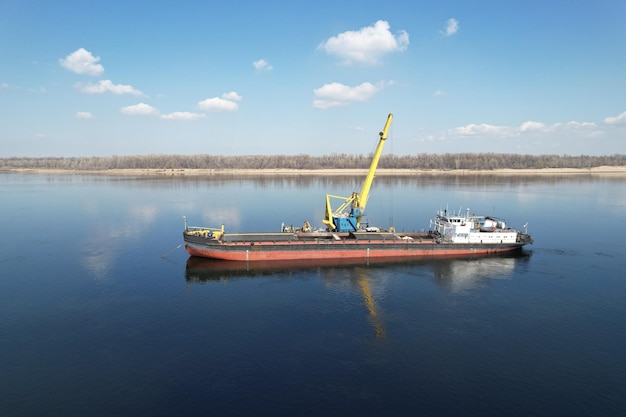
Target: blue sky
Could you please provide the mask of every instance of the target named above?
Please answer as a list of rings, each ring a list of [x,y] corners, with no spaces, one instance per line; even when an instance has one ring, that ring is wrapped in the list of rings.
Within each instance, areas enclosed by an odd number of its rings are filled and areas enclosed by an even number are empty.
[[[577,155],[608,155],[626,152],[626,4],[623,0],[537,1],[309,1],[64,1],[0,0],[0,156],[93,156],[159,154],[213,154],[226,155],[372,153],[389,112],[395,115],[385,152],[398,154],[477,152]]]

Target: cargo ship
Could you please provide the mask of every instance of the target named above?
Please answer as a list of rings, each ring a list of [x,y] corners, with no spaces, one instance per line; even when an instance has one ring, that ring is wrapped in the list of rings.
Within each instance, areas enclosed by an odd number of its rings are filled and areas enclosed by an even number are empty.
[[[299,229],[283,226],[279,232],[266,232],[233,233],[226,230],[224,224],[220,227],[189,226],[185,217],[183,236],[186,251],[192,256],[229,261],[345,260],[385,261],[430,258],[488,255],[520,251],[523,246],[534,243],[525,226],[523,232],[512,228],[502,219],[491,216],[471,214],[469,209],[454,212],[447,209],[439,210],[430,224],[430,230],[422,232],[397,232],[393,226],[385,229],[362,224],[369,195],[381,154],[393,117],[390,113],[383,129],[379,134],[379,140],[360,192],[354,192],[348,198],[327,194],[323,227],[314,230],[307,220]],[[332,201],[340,200],[340,207],[332,208]]]

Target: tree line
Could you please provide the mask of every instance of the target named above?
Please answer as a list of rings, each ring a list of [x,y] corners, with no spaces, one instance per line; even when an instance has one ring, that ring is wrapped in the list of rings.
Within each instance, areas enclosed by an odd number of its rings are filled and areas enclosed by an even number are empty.
[[[203,155],[170,155],[155,154],[151,155],[92,157],[18,157],[0,158],[0,169],[53,169],[90,171],[116,169],[303,169],[308,170],[325,169],[365,169],[369,167],[372,155],[335,154],[314,156],[304,154],[294,155],[261,155],[239,156]],[[424,153],[420,154],[400,156],[394,155],[383,155],[379,162],[379,168],[393,169],[460,170],[530,169],[559,168],[587,169],[602,166],[626,166],[626,155],[618,154],[607,156],[532,155],[487,153],[479,153],[437,154]]]

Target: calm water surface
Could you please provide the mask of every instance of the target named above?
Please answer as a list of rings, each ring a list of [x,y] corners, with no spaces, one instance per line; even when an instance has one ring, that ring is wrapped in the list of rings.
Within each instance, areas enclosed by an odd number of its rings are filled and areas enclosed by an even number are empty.
[[[348,195],[359,186],[360,178],[230,178],[150,179],[89,176],[53,176],[0,174],[0,342],[0,416],[118,416],[399,415],[626,416],[626,179],[579,177],[543,178],[472,177],[376,178],[368,208],[370,224],[406,230],[427,229],[436,209],[447,207],[500,216],[519,227],[526,223],[536,242],[520,256],[355,266],[297,265],[236,269],[230,265],[189,259],[181,246],[184,215],[192,225],[226,225],[230,231],[277,230],[282,222],[298,226],[305,220],[320,226],[326,193]]]

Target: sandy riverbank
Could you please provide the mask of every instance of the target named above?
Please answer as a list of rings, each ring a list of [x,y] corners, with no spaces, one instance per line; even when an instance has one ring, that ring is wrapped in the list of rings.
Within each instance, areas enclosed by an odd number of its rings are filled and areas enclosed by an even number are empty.
[[[342,175],[363,175],[367,174],[367,169],[331,169],[309,170],[285,169],[122,169],[100,170],[72,170],[50,169],[2,169],[0,172],[31,174],[72,174],[95,175],[128,176],[216,176],[220,175],[231,176],[267,176],[298,175],[319,176]],[[431,170],[409,169],[377,169],[377,175],[412,176],[447,175],[457,176],[466,175],[504,175],[508,176],[525,175],[533,176],[538,175],[560,176],[565,175],[597,175],[626,176],[626,166],[604,166],[587,169],[566,169],[558,168],[536,169],[509,169],[487,170]]]

